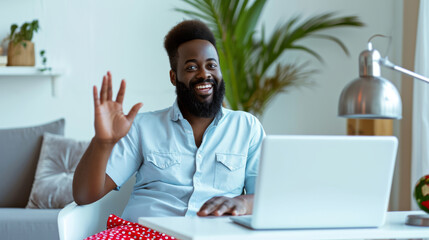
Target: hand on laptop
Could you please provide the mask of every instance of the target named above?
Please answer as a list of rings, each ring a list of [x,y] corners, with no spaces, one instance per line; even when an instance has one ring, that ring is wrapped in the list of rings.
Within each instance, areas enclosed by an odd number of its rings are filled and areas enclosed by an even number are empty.
[[[203,205],[197,213],[198,216],[211,216],[234,215],[234,216],[250,214],[252,213],[253,199],[253,193],[248,195],[242,195],[232,198],[222,196],[213,198],[209,200],[205,203]]]

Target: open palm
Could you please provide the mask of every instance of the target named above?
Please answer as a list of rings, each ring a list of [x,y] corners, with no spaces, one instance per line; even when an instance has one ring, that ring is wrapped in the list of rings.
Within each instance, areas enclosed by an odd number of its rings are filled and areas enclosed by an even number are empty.
[[[96,85],[93,89],[95,117],[95,138],[100,141],[108,143],[115,143],[127,134],[137,113],[142,106],[142,103],[135,104],[131,109],[127,115],[124,114],[122,105],[125,93],[126,84],[124,80],[121,81],[121,84],[115,101],[112,100],[112,77],[109,71],[103,78],[102,86],[99,97]]]

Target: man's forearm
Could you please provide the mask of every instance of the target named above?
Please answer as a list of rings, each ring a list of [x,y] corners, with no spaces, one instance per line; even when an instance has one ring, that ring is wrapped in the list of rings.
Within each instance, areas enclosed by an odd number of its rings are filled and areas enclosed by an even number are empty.
[[[106,170],[107,162],[114,146],[114,143],[100,143],[94,138],[93,138],[88,148],[84,154],[76,169],[73,180],[73,196],[76,203],[80,205],[83,204],[88,204],[96,201],[101,198],[116,186],[112,180],[106,174]]]

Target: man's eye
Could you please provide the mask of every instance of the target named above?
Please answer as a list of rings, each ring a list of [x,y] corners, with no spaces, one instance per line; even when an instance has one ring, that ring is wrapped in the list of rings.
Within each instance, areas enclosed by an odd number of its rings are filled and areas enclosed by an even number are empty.
[[[193,65],[191,66],[186,67],[186,70],[190,71],[198,69],[197,68],[197,67]]]
[[[217,66],[218,65],[214,63],[210,63],[209,65],[208,63],[208,67],[212,69],[216,68]]]

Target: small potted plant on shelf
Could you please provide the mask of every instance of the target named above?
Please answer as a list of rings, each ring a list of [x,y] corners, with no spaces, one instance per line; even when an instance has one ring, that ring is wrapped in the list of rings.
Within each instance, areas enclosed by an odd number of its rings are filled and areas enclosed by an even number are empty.
[[[35,43],[31,42],[34,33],[38,31],[39,27],[38,19],[31,22],[26,22],[22,24],[18,32],[18,25],[16,24],[11,25],[11,32],[9,37],[8,56],[8,66],[35,66],[35,51],[34,44]]]
[[[47,62],[47,58],[45,54],[46,52],[45,50],[41,50],[40,52],[40,56],[42,59],[42,61],[43,67],[39,68],[39,71],[42,72],[48,71],[48,72],[52,70],[52,68],[50,67],[48,67]]]

